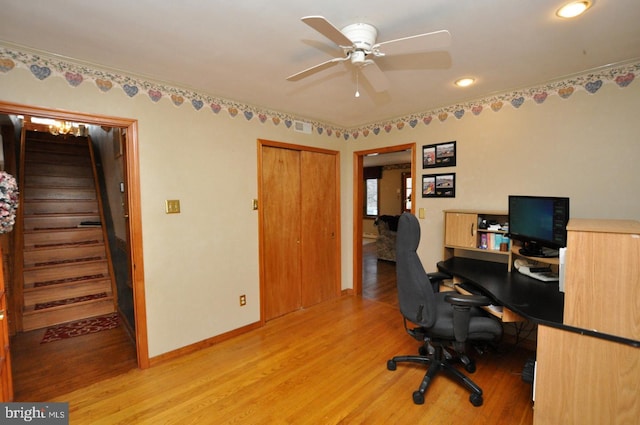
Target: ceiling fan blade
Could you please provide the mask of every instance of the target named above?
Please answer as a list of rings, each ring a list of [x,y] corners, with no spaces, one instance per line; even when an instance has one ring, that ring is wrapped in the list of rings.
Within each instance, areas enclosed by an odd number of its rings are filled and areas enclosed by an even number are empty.
[[[335,43],[339,46],[348,47],[353,45],[353,42],[348,38],[337,28],[322,16],[309,16],[301,18],[301,20],[308,25]]]
[[[287,80],[292,81],[297,81],[315,73],[331,67],[339,62],[343,62],[349,58],[335,58],[330,60],[329,60],[294,74],[288,77],[287,76]]]
[[[368,61],[365,65],[359,68],[361,70],[362,74],[371,85],[373,89],[377,92],[381,92],[386,91],[389,87],[389,83],[387,77],[374,61]]]
[[[388,41],[374,45],[372,50],[378,51],[384,55],[390,55],[407,54],[431,50],[436,50],[448,47],[451,43],[451,34],[446,30],[416,35]]]

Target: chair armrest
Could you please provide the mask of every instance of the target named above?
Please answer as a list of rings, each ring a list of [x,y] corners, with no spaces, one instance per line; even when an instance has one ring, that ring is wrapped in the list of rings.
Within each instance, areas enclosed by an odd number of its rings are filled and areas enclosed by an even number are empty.
[[[487,306],[493,303],[492,302],[491,299],[485,296],[481,295],[472,295],[460,294],[454,291],[452,293],[445,296],[445,300],[451,304],[456,306],[463,307],[474,307]]]
[[[439,272],[431,272],[426,274],[429,278],[431,282],[440,282],[443,280],[447,279],[451,279],[452,277],[451,275],[444,272],[443,272],[437,271]]]
[[[459,294],[453,291],[449,294],[445,295],[445,301],[453,305],[453,316],[454,334],[456,341],[454,344],[454,348],[459,352],[463,352],[464,348],[464,343],[467,339],[469,329],[469,325],[471,317],[471,307],[477,307],[486,306],[491,304],[491,299],[482,295],[473,295]]]

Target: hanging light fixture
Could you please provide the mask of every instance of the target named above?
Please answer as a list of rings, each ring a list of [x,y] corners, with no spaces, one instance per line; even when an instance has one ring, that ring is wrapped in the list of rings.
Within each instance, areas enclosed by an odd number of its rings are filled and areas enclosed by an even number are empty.
[[[75,123],[67,121],[60,122],[56,121],[49,125],[49,132],[54,135],[66,135],[81,136],[85,135],[85,131],[86,127],[82,124]]]

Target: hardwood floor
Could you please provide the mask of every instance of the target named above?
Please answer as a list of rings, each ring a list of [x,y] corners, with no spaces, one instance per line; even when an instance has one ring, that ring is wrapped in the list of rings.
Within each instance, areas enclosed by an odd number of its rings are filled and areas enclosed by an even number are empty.
[[[396,288],[395,263],[390,261],[378,260],[376,254],[376,247],[374,242],[368,242],[371,240],[365,240],[363,247],[363,269],[362,296],[367,299],[376,300],[398,307]]]
[[[413,405],[412,394],[423,377],[424,368],[401,364],[396,371],[387,371],[386,360],[395,355],[417,352],[417,343],[406,335],[396,308],[387,304],[354,296],[347,296],[289,314],[269,322],[263,327],[213,346],[158,365],[146,370],[135,369],[124,374],[58,397],[51,401],[69,402],[71,424],[175,424],[204,423],[227,424],[235,423],[266,424],[388,424],[392,423],[439,424],[461,423],[472,424],[532,424],[531,387],[521,381],[520,372],[527,352],[505,349],[476,357],[478,369],[473,378],[485,391],[485,404],[477,409],[469,403],[467,391],[443,375],[437,377],[427,393],[425,406]]]
[[[406,334],[394,297],[386,288],[396,288],[391,282],[395,264],[381,262],[374,267],[387,272],[377,274],[382,283],[378,288],[370,284],[364,297],[347,296],[292,313],[269,322],[263,327],[199,351],[142,370],[132,367],[126,372],[79,387],[58,384],[51,365],[44,370],[34,371],[32,379],[44,387],[56,386],[57,396],[42,396],[41,401],[57,401],[70,403],[70,424],[209,424],[365,424],[447,424],[451,423],[529,425],[533,422],[531,386],[521,380],[522,365],[532,353],[520,347],[504,344],[483,354],[473,353],[478,369],[471,377],[484,389],[484,405],[477,408],[469,404],[467,391],[443,374],[438,376],[427,391],[425,405],[419,406],[412,402],[412,393],[418,386],[425,372],[424,367],[399,363],[396,371],[387,371],[386,361],[395,355],[417,353],[418,343]],[[105,361],[116,362],[117,344],[99,354]],[[69,366],[81,368],[81,361],[68,359]],[[80,343],[81,337],[65,341]],[[84,375],[80,368],[76,374]]]
[[[123,326],[118,328],[87,335],[41,344],[45,329],[19,333],[10,340],[15,401],[45,402],[66,393],[126,372],[137,367],[136,350],[133,342]]]

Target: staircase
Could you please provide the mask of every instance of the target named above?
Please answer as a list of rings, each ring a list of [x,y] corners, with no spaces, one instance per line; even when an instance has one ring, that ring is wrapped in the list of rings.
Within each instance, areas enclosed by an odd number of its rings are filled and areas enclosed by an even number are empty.
[[[22,330],[27,331],[76,320],[102,315],[116,311],[115,287],[103,219],[93,163],[89,137],[55,136],[42,132],[26,131],[22,149],[21,201],[18,219],[22,218],[22,257]]]

